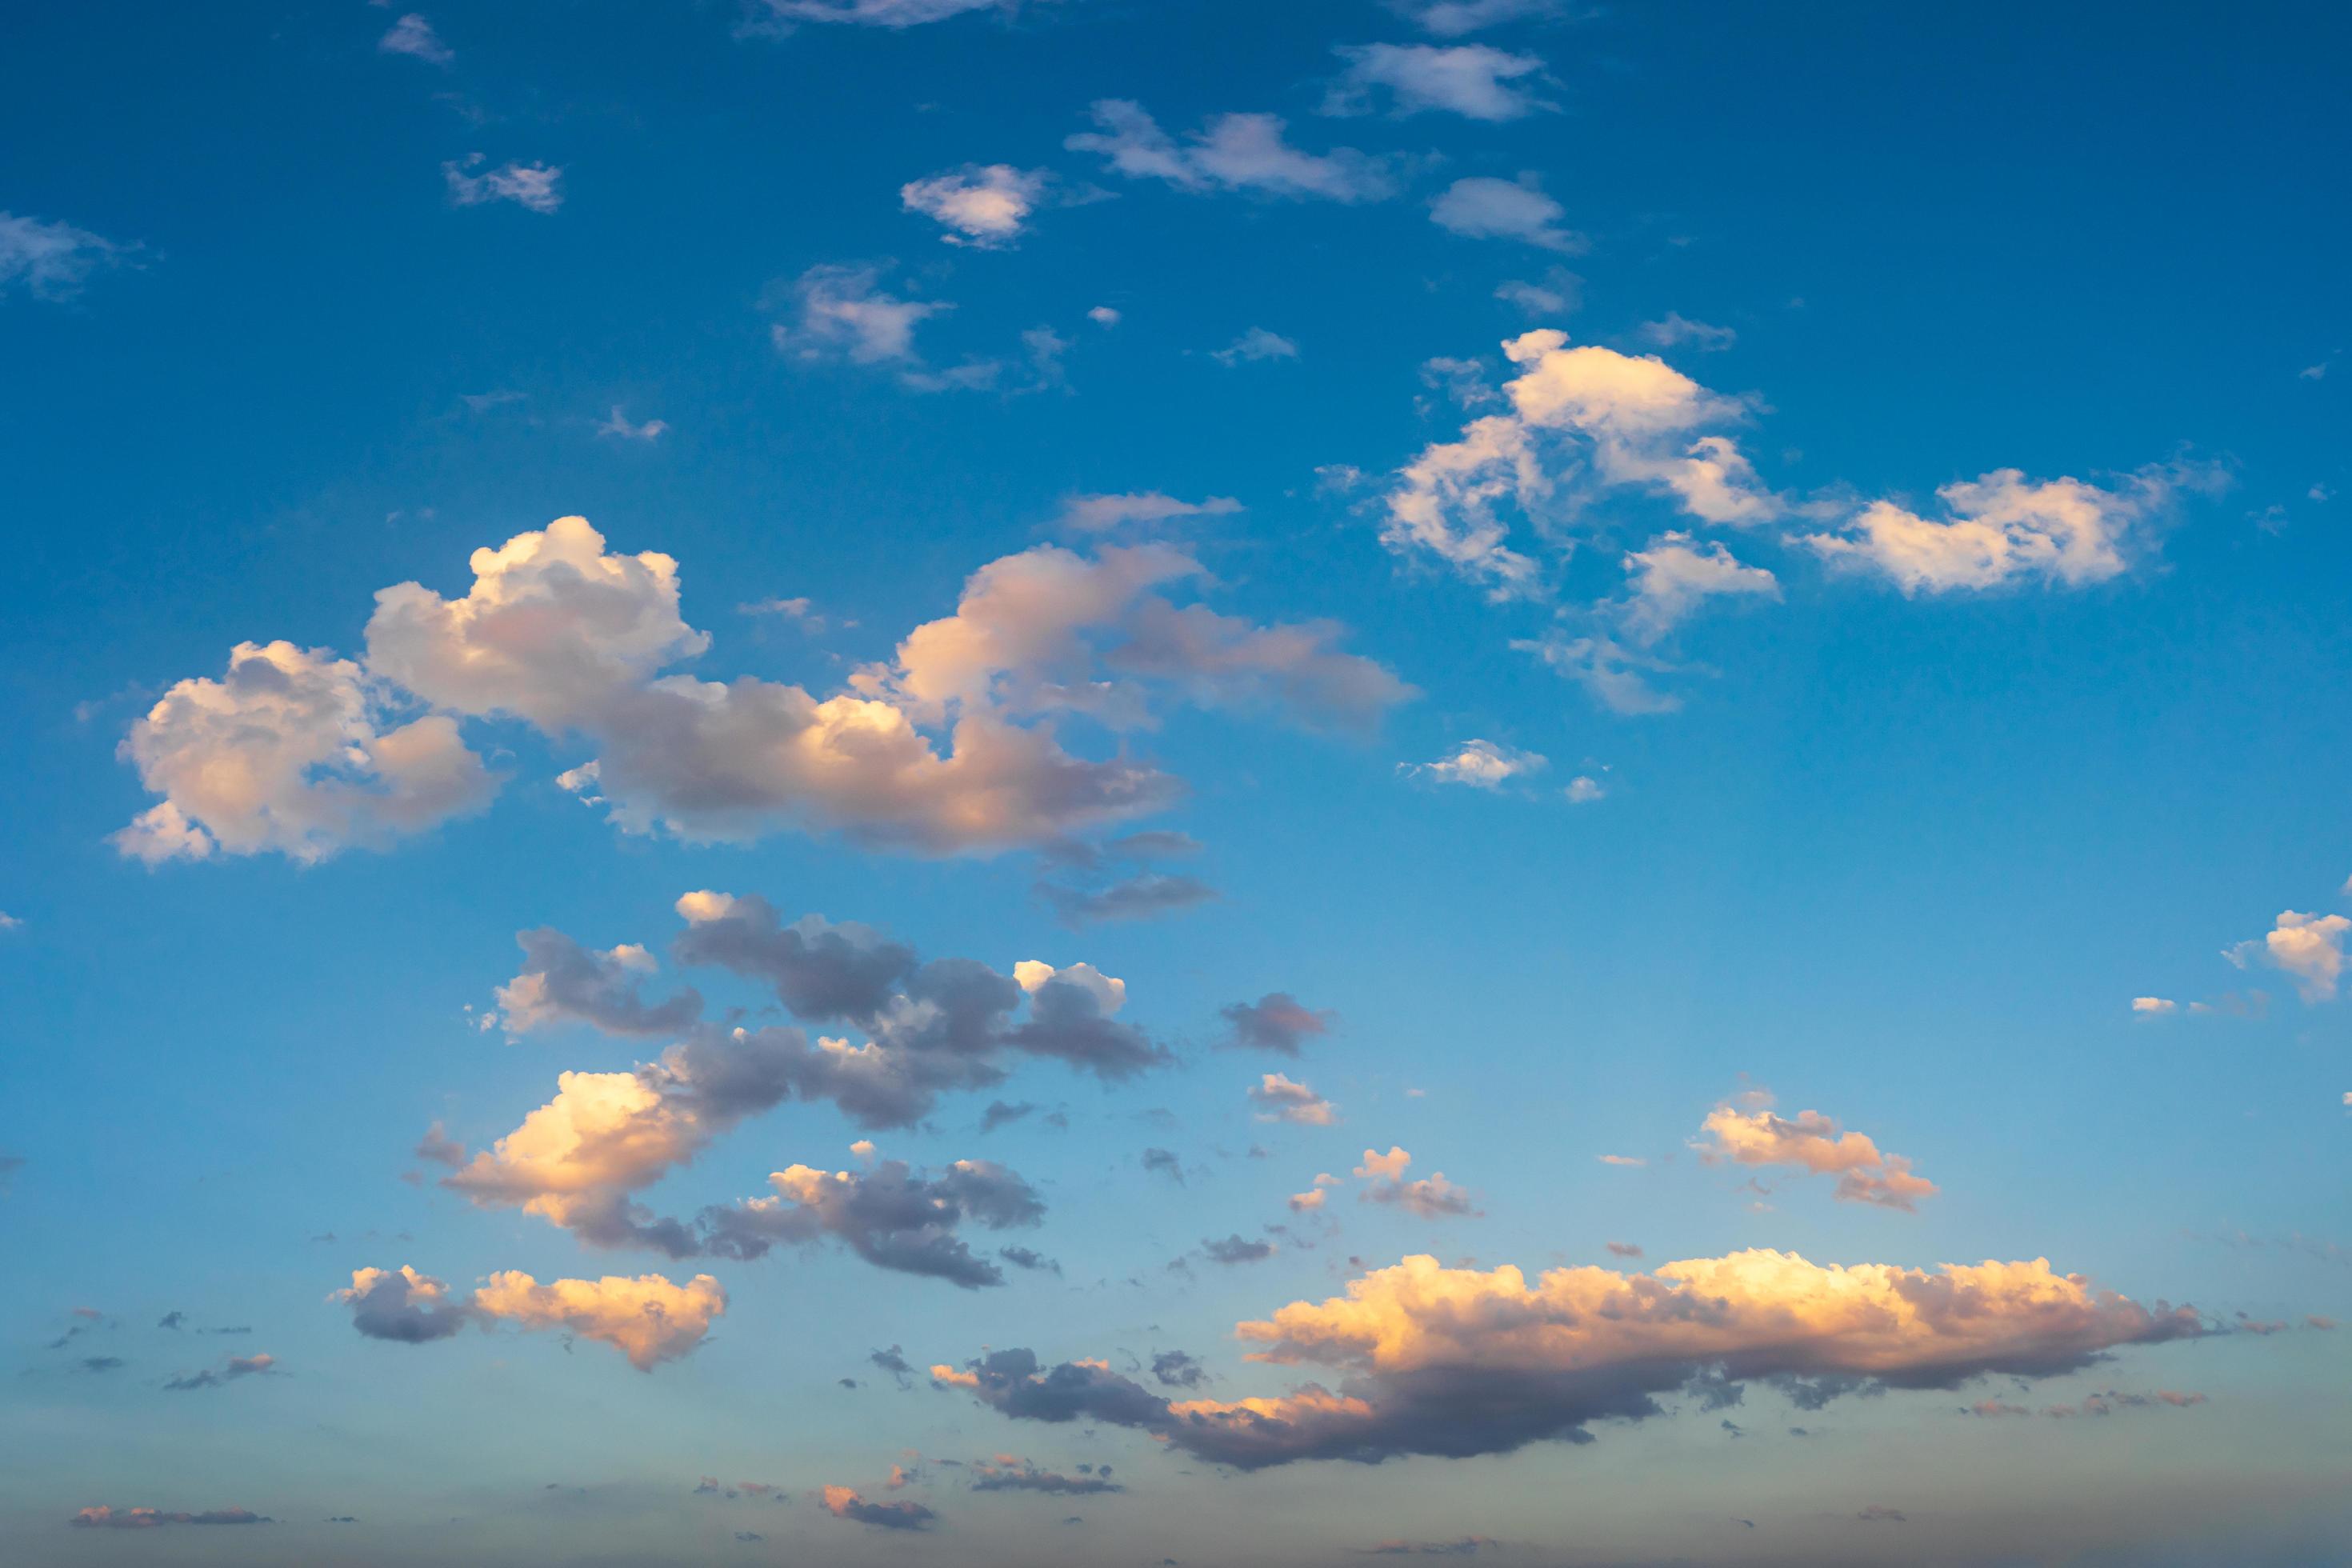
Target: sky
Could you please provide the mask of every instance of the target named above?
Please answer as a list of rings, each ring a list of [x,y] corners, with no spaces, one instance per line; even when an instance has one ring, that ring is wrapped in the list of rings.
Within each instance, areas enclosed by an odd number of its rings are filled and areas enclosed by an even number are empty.
[[[0,584],[0,1043],[1,1535],[12,1563],[1332,1564],[1394,1555],[1549,1565],[2352,1563],[2352,1169],[2350,487],[2345,16],[2326,6],[1746,6],[1531,0],[444,0],[429,6],[226,3],[28,8],[1,54],[0,504],[17,571]]]

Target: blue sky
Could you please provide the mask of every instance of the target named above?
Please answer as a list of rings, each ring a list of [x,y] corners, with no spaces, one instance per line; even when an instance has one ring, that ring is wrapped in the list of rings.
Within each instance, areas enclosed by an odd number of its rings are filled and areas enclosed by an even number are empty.
[[[2344,1562],[2347,1035],[2347,344],[2341,19],[2318,8],[1725,7],[1354,0],[786,0],[330,6],[56,7],[16,20],[1,68],[0,471],[19,572],[0,587],[0,692],[22,761],[0,773],[0,1225],[15,1396],[0,1408],[0,1532],[38,1563],[1338,1563],[1388,1551],[1540,1563]]]

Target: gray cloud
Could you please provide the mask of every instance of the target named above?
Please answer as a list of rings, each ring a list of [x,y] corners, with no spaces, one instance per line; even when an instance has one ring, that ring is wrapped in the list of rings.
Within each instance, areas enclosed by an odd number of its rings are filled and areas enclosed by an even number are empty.
[[[1273,1256],[1276,1249],[1273,1243],[1244,1238],[1235,1233],[1223,1239],[1204,1239],[1201,1250],[1211,1261],[1227,1266],[1263,1260]]]
[[[1261,1049],[1296,1057],[1304,1040],[1327,1035],[1338,1016],[1329,1011],[1309,1010],[1286,992],[1267,993],[1255,1003],[1233,1003],[1219,1010],[1230,1027],[1230,1035],[1219,1043],[1234,1047]]]
[[[989,1162],[959,1162],[936,1177],[915,1173],[904,1162],[887,1161],[869,1173],[821,1173],[799,1165],[772,1178],[779,1196],[708,1209],[700,1215],[701,1248],[712,1255],[744,1259],[760,1258],[779,1243],[807,1244],[831,1236],[878,1268],[948,1280],[967,1289],[1003,1283],[1002,1268],[974,1254],[955,1231],[966,1221],[992,1229],[1037,1224],[1045,1210],[1034,1189],[1015,1173]]]
[[[542,928],[519,932],[516,940],[526,956],[520,972],[497,994],[506,1028],[515,1034],[564,1021],[583,1022],[610,1034],[628,1036],[668,1035],[691,1025],[701,1014],[702,997],[690,987],[658,1004],[648,1004],[642,994],[643,979],[653,962],[642,948],[624,947],[595,952],[556,930]]]
[[[352,1309],[354,1329],[365,1337],[404,1343],[420,1343],[452,1337],[474,1319],[466,1304],[450,1299],[440,1282],[404,1268],[396,1271],[364,1270],[343,1298]]]
[[[1147,871],[1095,889],[1045,880],[1035,883],[1034,889],[1066,926],[1075,929],[1095,922],[1151,919],[1218,899],[1217,890],[1193,877]]]
[[[79,1509],[68,1522],[74,1527],[142,1530],[174,1525],[216,1526],[275,1523],[275,1520],[241,1508],[205,1510],[200,1512],[163,1510],[150,1507],[118,1508],[109,1505],[95,1505]]]
[[[971,1489],[981,1492],[1021,1490],[1060,1495],[1094,1495],[1124,1492],[1125,1488],[1108,1478],[1109,1473],[1070,1475],[1038,1469],[1030,1460],[1023,1459],[1016,1463],[983,1462],[973,1465]]]

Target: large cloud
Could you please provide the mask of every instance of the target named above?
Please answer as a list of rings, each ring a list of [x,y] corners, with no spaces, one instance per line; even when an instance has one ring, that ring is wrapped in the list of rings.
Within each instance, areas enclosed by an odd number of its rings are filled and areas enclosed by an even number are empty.
[[[2118,1346],[2190,1337],[2207,1331],[2192,1308],[2149,1308],[2051,1269],[2046,1260],[1943,1267],[1932,1272],[1887,1265],[1818,1266],[1794,1255],[1761,1249],[1666,1264],[1645,1275],[1590,1267],[1553,1268],[1530,1283],[1517,1268],[1449,1268],[1423,1255],[1355,1279],[1342,1297],[1293,1303],[1236,1330],[1259,1362],[1328,1366],[1342,1374],[1337,1391],[1311,1383],[1280,1396],[1169,1402],[1097,1362],[1043,1368],[1027,1350],[1001,1351],[962,1367],[934,1366],[935,1383],[965,1390],[1012,1418],[1089,1421],[1139,1427],[1201,1458],[1248,1469],[1315,1458],[1372,1462],[1409,1454],[1462,1457],[1509,1451],[1538,1440],[1591,1441],[1590,1422],[1663,1415],[1659,1398],[1702,1378],[1712,1385],[1774,1379],[1806,1402],[1864,1387],[1949,1388],[1987,1373],[2038,1378],[2082,1367]]]
[[[451,717],[433,713],[385,729],[386,689],[350,660],[281,641],[236,647],[224,678],[179,680],[133,727],[121,748],[147,787],[165,797],[113,837],[121,853],[146,861],[275,851],[309,863],[352,846],[377,847],[485,805],[496,785],[480,759],[466,747]]]
[[[869,1173],[824,1172],[799,1163],[769,1177],[775,1194],[704,1212],[705,1249],[720,1257],[757,1258],[780,1243],[803,1244],[835,1237],[878,1268],[945,1279],[967,1289],[1003,1283],[1003,1271],[995,1263],[977,1256],[956,1232],[966,1220],[992,1229],[1034,1225],[1042,1219],[1045,1207],[1031,1185],[1016,1173],[986,1161],[957,1161],[935,1177],[912,1172],[904,1162],[885,1161]]]
[[[225,680],[182,680],[134,727],[123,751],[162,800],[115,838],[122,852],[151,860],[278,851],[305,860],[416,832],[486,802],[493,781],[459,737],[459,720],[520,720],[560,741],[586,741],[597,752],[560,781],[601,802],[624,831],[667,829],[690,840],[745,839],[782,828],[837,832],[862,843],[932,855],[1042,845],[1173,804],[1180,781],[1122,754],[1094,761],[1064,750],[1049,723],[1053,713],[1077,709],[1128,726],[1147,723],[1157,694],[1215,705],[1268,707],[1312,725],[1363,725],[1411,691],[1378,664],[1337,649],[1338,628],[1325,622],[1259,626],[1146,591],[1204,574],[1192,556],[1161,546],[1108,547],[1093,558],[1046,546],[986,565],[971,579],[957,614],[917,629],[893,663],[871,668],[833,696],[748,676],[719,682],[673,671],[709,645],[681,616],[678,564],[660,552],[614,553],[590,523],[574,516],[473,553],[473,584],[457,598],[412,582],[379,593],[362,664],[285,643],[238,646]],[[388,728],[408,702],[436,710]]]

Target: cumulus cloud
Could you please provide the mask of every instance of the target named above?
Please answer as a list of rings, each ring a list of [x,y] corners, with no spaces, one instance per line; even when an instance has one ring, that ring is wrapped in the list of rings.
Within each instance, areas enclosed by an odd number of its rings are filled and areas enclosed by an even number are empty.
[[[509,1033],[517,1036],[566,1022],[583,1022],[610,1034],[641,1036],[672,1034],[691,1025],[701,1015],[702,998],[690,986],[657,1004],[649,1004],[641,994],[644,979],[658,969],[658,962],[642,945],[624,944],[600,952],[590,950],[558,931],[542,928],[518,933],[517,941],[526,955],[520,973],[495,992],[499,1019]]]
[[[1377,663],[1342,650],[1331,622],[1258,626],[1156,591],[1206,578],[1193,556],[1166,545],[1107,546],[1091,557],[1047,545],[988,564],[968,581],[957,613],[916,628],[891,660],[865,668],[835,697],[746,676],[726,683],[662,671],[707,649],[709,638],[681,617],[677,563],[660,552],[614,553],[585,519],[566,518],[472,555],[473,584],[459,598],[409,582],[379,593],[364,665],[289,644],[239,645],[226,680],[182,680],[132,731],[124,752],[163,799],[116,839],[123,852],[149,859],[274,850],[307,859],[415,832],[482,804],[492,781],[457,728],[460,720],[520,719],[560,741],[585,739],[599,753],[562,773],[562,784],[598,801],[624,832],[667,830],[694,841],[744,839],[782,827],[840,832],[864,844],[930,854],[1045,845],[1173,803],[1180,781],[1124,755],[1091,762],[1063,750],[1050,722],[1062,710],[1086,711],[1124,729],[1150,723],[1159,700],[1270,711],[1314,728],[1363,728],[1413,692]],[[394,728],[399,701],[436,710]]]
[[[904,209],[932,218],[947,231],[941,237],[948,243],[984,248],[1007,248],[1017,240],[1026,221],[1044,197],[1050,177],[1045,170],[1024,170],[1001,163],[985,165],[968,164],[959,169],[909,182],[899,188]]]
[[[1342,1375],[1337,1390],[1310,1383],[1276,1396],[1169,1401],[1095,1361],[1044,1367],[1029,1350],[998,1351],[961,1367],[934,1365],[931,1376],[1013,1418],[1138,1427],[1202,1460],[1252,1469],[1304,1459],[1379,1460],[1411,1454],[1460,1457],[1508,1452],[1539,1440],[1592,1441],[1591,1422],[1663,1415],[1661,1398],[1698,1380],[1739,1385],[1766,1379],[1815,1402],[1866,1388],[1953,1388],[1983,1374],[2040,1378],[2081,1368],[2119,1346],[2188,1338],[2207,1331],[2192,1308],[2147,1307],[2034,1261],[1911,1269],[1892,1265],[1819,1266],[1793,1254],[1760,1249],[1664,1264],[1646,1274],[1588,1267],[1552,1268],[1531,1282],[1517,1268],[1448,1268],[1423,1255],[1355,1279],[1342,1298],[1293,1303],[1235,1330],[1260,1363],[1325,1365]]]
[[[1400,763],[1399,772],[1406,776],[1443,783],[1465,784],[1491,791],[1499,788],[1509,780],[1542,770],[1549,761],[1540,754],[1478,738],[1465,742],[1454,754],[1424,763]]]
[[[1352,1173],[1368,1183],[1359,1194],[1360,1200],[1401,1208],[1423,1219],[1476,1214],[1472,1194],[1448,1180],[1443,1172],[1434,1172],[1429,1178],[1407,1180],[1405,1173],[1412,1156],[1394,1144],[1384,1155],[1371,1149],[1363,1150],[1363,1163]]]
[[[805,1244],[834,1237],[877,1268],[947,1280],[967,1289],[1001,1284],[1004,1276],[995,1263],[975,1256],[956,1231],[966,1221],[995,1230],[1040,1223],[1045,1211],[1034,1190],[1017,1173],[988,1161],[957,1161],[936,1177],[916,1173],[901,1161],[885,1161],[870,1173],[824,1172],[798,1163],[769,1177],[774,1194],[703,1212],[706,1250],[729,1258],[757,1258],[780,1243]]]
[[[485,806],[496,784],[480,758],[465,746],[454,719],[437,712],[394,725],[387,715],[393,694],[351,660],[278,641],[236,646],[224,678],[179,680],[133,726],[120,750],[147,788],[165,797],[112,837],[121,853],[152,865],[167,859],[278,852],[307,864],[352,847],[379,847]]]
[[[1239,192],[1286,199],[1320,199],[1351,203],[1381,200],[1392,193],[1395,182],[1385,162],[1344,146],[1320,155],[1302,151],[1287,142],[1284,121],[1265,113],[1233,113],[1214,116],[1181,143],[1171,137],[1141,105],[1131,100],[1108,99],[1096,101],[1089,110],[1097,130],[1070,135],[1064,144],[1070,151],[1095,153],[1114,171],[1131,179],[1157,179],[1191,193]]]
[[[37,300],[58,301],[75,298],[95,272],[131,262],[132,250],[92,232],[63,222],[16,215],[0,209],[0,297],[19,287]]]
[[[486,158],[477,152],[461,160],[444,162],[442,169],[451,205],[469,207],[505,200],[541,215],[552,215],[562,206],[562,167],[540,163],[511,162],[485,169]]]
[[[2076,588],[2113,579],[2125,572],[2140,538],[2174,499],[2179,485],[2167,471],[2150,468],[2127,477],[2117,489],[2105,489],[2069,478],[2033,482],[2017,468],[2001,468],[1936,490],[1946,510],[1942,519],[1928,519],[1891,500],[1874,500],[1833,532],[1809,535],[1805,542],[1834,566],[1877,574],[1891,581],[1906,595],[1992,589],[2035,582]]]
[[[618,1348],[639,1372],[688,1353],[701,1343],[712,1320],[725,1312],[728,1297],[717,1279],[698,1274],[681,1286],[660,1275],[553,1279],[542,1285],[528,1273],[508,1271],[490,1275],[471,1297],[471,1310],[485,1319],[537,1330],[555,1329]]]
[[[1835,1120],[1811,1109],[1787,1119],[1772,1111],[1770,1094],[1758,1091],[1743,1098],[1742,1105],[1722,1104],[1713,1110],[1702,1123],[1701,1137],[1692,1144],[1708,1163],[1729,1162],[1750,1166],[1780,1166],[1837,1176],[1836,1199],[1912,1211],[1917,1199],[1937,1194],[1937,1184],[1911,1173],[1911,1162],[1904,1156],[1883,1152],[1867,1134],[1843,1130]]]
[[[1253,1003],[1235,1002],[1219,1009],[1230,1030],[1219,1043],[1229,1047],[1266,1050],[1296,1058],[1304,1041],[1327,1035],[1337,1020],[1335,1012],[1306,1008],[1288,992],[1270,992]]]
[[[1432,220],[1449,232],[1466,237],[1511,239],[1565,254],[1577,254],[1589,247],[1583,235],[1563,226],[1564,208],[1543,191],[1534,174],[1524,174],[1515,181],[1488,176],[1469,176],[1456,180],[1429,204]]]
[[[333,1292],[329,1299],[351,1307],[355,1330],[365,1337],[405,1343],[421,1343],[454,1336],[474,1320],[466,1301],[452,1296],[446,1282],[403,1265],[395,1271],[366,1267],[354,1271],[351,1287]]]
[[[1257,1121],[1280,1121],[1297,1125],[1330,1126],[1339,1121],[1337,1106],[1318,1095],[1306,1083],[1295,1081],[1279,1073],[1262,1074],[1260,1084],[1248,1088],[1246,1096],[1257,1109]]]
[[[1558,107],[1531,94],[1526,79],[1540,78],[1544,61],[1532,54],[1515,54],[1483,45],[1443,46],[1375,44],[1336,47],[1347,67],[1327,93],[1322,112],[1337,115],[1363,113],[1384,98],[1392,113],[1402,117],[1426,110],[1442,110],[1485,121],[1504,121]]]
[[[143,1530],[179,1525],[214,1526],[276,1523],[274,1519],[240,1508],[193,1511],[160,1510],[152,1507],[117,1508],[111,1505],[94,1505],[79,1509],[68,1522],[77,1528]]]
[[[2346,933],[2352,929],[2352,921],[2342,915],[2319,915],[2289,910],[2278,915],[2273,930],[2263,938],[2236,944],[2224,954],[2242,969],[2258,962],[2293,976],[2300,995],[2308,1004],[2336,999],[2346,962]]]

